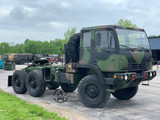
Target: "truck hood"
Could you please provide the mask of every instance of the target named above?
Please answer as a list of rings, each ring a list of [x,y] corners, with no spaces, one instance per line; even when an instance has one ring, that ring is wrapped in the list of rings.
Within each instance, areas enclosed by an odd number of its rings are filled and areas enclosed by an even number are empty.
[[[133,50],[135,51],[120,51],[120,55],[124,56],[123,57],[122,59],[121,57],[120,64],[120,70],[134,71],[143,70],[143,71],[149,69],[149,68],[151,61],[151,55],[152,57],[150,50],[149,52],[147,51],[139,51]]]

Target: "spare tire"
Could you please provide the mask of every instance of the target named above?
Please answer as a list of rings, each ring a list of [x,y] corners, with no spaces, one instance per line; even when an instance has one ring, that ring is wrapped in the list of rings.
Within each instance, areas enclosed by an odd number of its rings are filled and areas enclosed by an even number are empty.
[[[70,62],[78,62],[79,60],[79,53],[80,39],[80,35],[82,34],[79,33],[77,33],[72,36],[70,38],[66,46],[65,52],[67,60],[66,58],[66,64]]]

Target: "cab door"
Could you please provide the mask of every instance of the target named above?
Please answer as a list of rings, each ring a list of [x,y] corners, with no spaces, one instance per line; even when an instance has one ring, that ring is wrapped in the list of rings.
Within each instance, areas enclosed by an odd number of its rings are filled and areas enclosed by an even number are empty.
[[[101,31],[97,31],[94,33],[95,37],[94,36],[95,40],[94,47],[92,47],[93,51],[92,58],[92,64],[99,66],[100,69],[104,72],[111,72],[116,71],[116,57],[115,44],[115,40],[114,35],[112,30],[99,30]]]

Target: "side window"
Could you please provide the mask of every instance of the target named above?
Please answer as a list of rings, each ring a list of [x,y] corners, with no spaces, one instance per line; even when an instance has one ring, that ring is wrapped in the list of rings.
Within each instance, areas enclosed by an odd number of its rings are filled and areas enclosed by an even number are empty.
[[[91,32],[87,32],[83,33],[83,47],[90,47],[91,45]]]
[[[95,42],[96,46],[104,48],[115,48],[115,43],[113,33],[110,31],[97,31],[95,34]]]

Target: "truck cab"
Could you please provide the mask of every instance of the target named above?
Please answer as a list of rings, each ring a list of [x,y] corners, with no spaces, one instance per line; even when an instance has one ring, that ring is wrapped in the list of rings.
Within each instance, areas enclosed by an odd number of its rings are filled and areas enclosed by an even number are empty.
[[[106,79],[101,81],[106,83],[113,84],[112,88],[118,89],[114,85],[114,80],[110,80],[115,77],[118,79],[117,76],[124,76],[124,79],[130,79],[132,74],[132,76],[134,76],[137,86],[141,81],[145,80],[149,80],[153,78],[156,74],[156,73],[152,71],[148,72],[146,71],[151,70],[152,62],[152,55],[148,38],[144,30],[145,29],[133,28],[125,28],[120,26],[116,26],[110,25],[109,26],[105,26],[91,27],[83,28],[81,32],[80,47],[79,61],[78,66],[87,66],[92,69],[95,65],[96,68],[95,71],[99,76],[103,76],[98,78],[104,78]],[[131,83],[126,86],[123,87],[125,87],[130,86],[128,85],[132,86]],[[98,72],[102,72],[99,75]],[[144,78],[146,77],[147,79]]]
[[[79,64],[89,64],[96,65],[104,72],[128,72],[126,71],[133,72],[138,72],[145,71],[151,69],[151,63],[152,55],[148,39],[146,34],[144,30],[143,29],[125,28],[118,26],[98,26],[100,27],[83,28],[82,31],[82,37],[80,47],[80,57]]]

